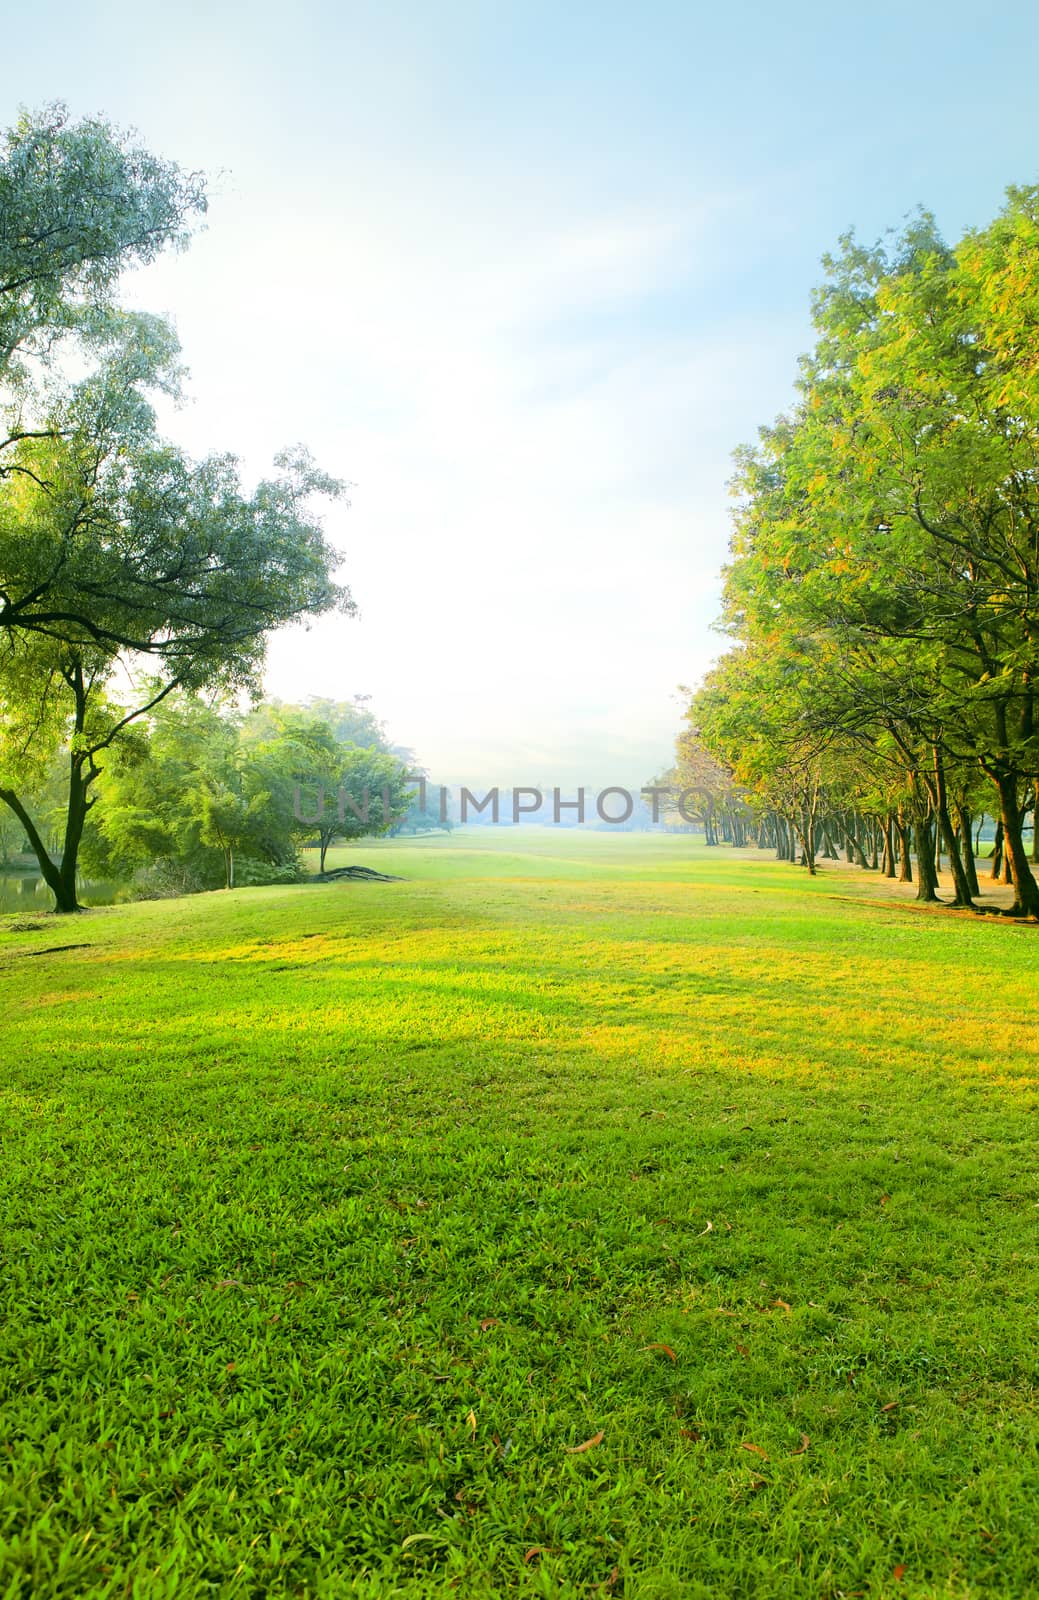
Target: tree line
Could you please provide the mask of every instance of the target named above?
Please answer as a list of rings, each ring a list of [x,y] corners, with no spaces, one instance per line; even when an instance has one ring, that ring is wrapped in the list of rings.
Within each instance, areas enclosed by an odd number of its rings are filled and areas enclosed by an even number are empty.
[[[980,818],[996,817],[998,867],[1014,886],[1013,915],[1039,919],[1039,891],[1025,834],[1039,786],[1039,186],[1011,189],[998,217],[949,246],[926,211],[872,248],[844,236],[813,302],[816,346],[801,360],[794,405],[737,455],[734,526],[724,584],[724,624],[732,644],[689,702],[686,752],[714,762],[753,818],[755,833],[814,872],[817,858],[845,848],[851,859],[915,881],[920,900],[937,899],[936,861],[948,861],[956,906],[971,907],[979,891],[975,863]]]

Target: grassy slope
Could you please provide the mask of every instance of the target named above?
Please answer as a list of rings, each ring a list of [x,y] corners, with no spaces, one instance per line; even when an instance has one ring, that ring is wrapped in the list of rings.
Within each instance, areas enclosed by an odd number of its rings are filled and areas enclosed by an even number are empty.
[[[855,873],[819,879],[675,839],[504,833],[368,847],[362,857],[409,881],[260,890],[108,910],[0,936],[3,985],[3,1382],[8,1466],[0,1492],[0,1596],[492,1595],[1021,1596],[1039,1593],[1035,1317],[1037,1274],[1035,931],[880,903]]]

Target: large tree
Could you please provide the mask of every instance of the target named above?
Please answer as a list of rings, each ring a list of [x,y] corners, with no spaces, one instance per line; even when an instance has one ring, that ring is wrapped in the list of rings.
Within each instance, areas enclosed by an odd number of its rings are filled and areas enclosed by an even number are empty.
[[[0,797],[22,821],[59,910],[75,910],[78,849],[104,755],[130,726],[176,689],[215,686],[234,690],[255,685],[270,629],[333,608],[352,609],[350,594],[333,580],[338,558],[311,506],[316,496],[336,496],[341,488],[298,449],[277,457],[278,473],[247,493],[232,458],[220,455],[196,463],[158,437],[147,390],[166,380],[172,349],[163,325],[150,318],[126,318],[99,368],[63,397],[55,428],[14,446],[11,470],[0,491],[0,542],[27,595],[39,594],[32,628],[9,630],[0,639]],[[35,769],[58,741],[67,751],[68,805],[61,855],[53,858],[34,826],[26,797]]]

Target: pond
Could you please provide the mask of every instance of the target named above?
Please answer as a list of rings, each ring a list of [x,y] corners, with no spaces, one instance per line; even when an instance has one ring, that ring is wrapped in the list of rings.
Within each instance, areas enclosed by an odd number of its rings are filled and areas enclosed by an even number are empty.
[[[6,873],[0,868],[0,915],[49,911],[53,908],[53,897],[39,873],[28,872]],[[78,892],[80,901],[85,906],[110,905],[128,897],[128,886],[117,881],[81,881]]]

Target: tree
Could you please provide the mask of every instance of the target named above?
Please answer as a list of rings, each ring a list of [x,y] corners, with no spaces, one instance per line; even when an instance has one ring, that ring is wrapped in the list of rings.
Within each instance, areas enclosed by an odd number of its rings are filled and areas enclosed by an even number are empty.
[[[22,821],[59,910],[75,910],[78,850],[103,756],[131,725],[176,689],[238,689],[255,684],[269,629],[333,608],[353,610],[349,593],[332,579],[338,559],[310,505],[314,496],[335,497],[342,489],[298,449],[277,457],[278,474],[245,494],[233,458],[214,456],[196,464],[157,437],[146,389],[165,380],[170,346],[152,318],[124,320],[121,338],[98,371],[67,394],[60,429],[18,443],[0,503],[7,557],[24,575],[24,595],[43,592],[31,630],[7,634],[0,660],[0,796]],[[68,764],[67,820],[60,858],[52,859],[26,808],[24,779],[36,760],[57,743],[65,746]],[[149,662],[146,680],[135,663],[142,654]]]
[[[176,691],[154,708],[111,762],[99,785],[99,821],[89,850],[107,871],[145,871],[150,881],[185,892],[262,881],[283,881],[300,876],[296,855],[297,826],[280,788],[285,760],[279,748],[269,750],[242,737],[245,720],[231,699],[210,700]]]
[[[352,839],[389,832],[406,814],[411,801],[405,769],[397,755],[373,745],[362,746],[341,738],[333,725],[310,712],[280,709],[274,714],[274,736],[255,746],[266,762],[276,764],[281,781],[278,807],[283,815],[288,809],[296,832],[303,838],[317,838],[320,852],[319,871],[325,872],[327,851],[335,839]],[[368,711],[364,712],[364,726],[379,727]],[[350,725],[351,718],[339,718],[339,726]]]
[[[933,897],[935,851],[948,853],[959,904],[971,905],[973,883],[966,798],[975,788],[968,771],[983,772],[995,789],[1020,914],[1039,916],[1039,889],[1030,871],[1022,838],[1024,808],[1039,761],[1033,700],[1039,641],[1039,403],[1034,391],[1034,341],[1007,289],[1039,293],[1039,190],[1017,190],[993,226],[949,250],[924,213],[891,245],[866,249],[845,238],[815,304],[817,347],[802,363],[798,404],[738,457],[738,510],[726,586],[726,623],[760,673],[749,689],[764,742],[775,758],[797,746],[826,762],[830,784],[847,793],[847,776],[888,797],[884,824],[890,836],[904,803],[912,813],[922,897]],[[786,692],[775,699],[775,672],[783,662]],[[714,726],[724,744],[727,711]]]
[[[334,838],[384,833],[403,813],[409,801],[402,764],[390,753],[340,743],[327,723],[275,704],[260,703],[244,716],[229,699],[215,702],[176,691],[147,715],[100,780],[99,822],[90,846],[92,856],[107,872],[147,869],[162,883],[183,891],[299,877],[299,843],[319,835],[323,871],[327,849]]]

